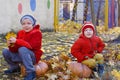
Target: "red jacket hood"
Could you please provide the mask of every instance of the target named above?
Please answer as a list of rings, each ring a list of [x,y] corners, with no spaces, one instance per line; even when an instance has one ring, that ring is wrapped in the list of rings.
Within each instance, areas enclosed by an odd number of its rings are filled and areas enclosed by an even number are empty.
[[[40,29],[40,25],[38,24],[36,25],[35,25],[33,29]]]
[[[84,32],[86,28],[91,28],[93,30],[93,34],[95,34],[95,30],[94,26],[91,22],[87,22],[84,24],[83,25],[81,30],[83,35],[84,35]]]

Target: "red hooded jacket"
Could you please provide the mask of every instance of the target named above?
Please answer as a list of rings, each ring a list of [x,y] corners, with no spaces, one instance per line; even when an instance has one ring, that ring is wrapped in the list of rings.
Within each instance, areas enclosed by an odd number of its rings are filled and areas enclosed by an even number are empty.
[[[43,53],[41,49],[42,35],[42,34],[39,28],[41,27],[39,25],[35,25],[37,26],[34,26],[33,30],[29,31],[31,32],[26,32],[23,30],[19,31],[17,35],[17,39],[15,44],[14,47],[9,47],[9,50],[12,52],[18,52],[18,48],[23,47],[23,46],[33,51],[35,55],[36,59],[36,63],[38,63],[38,61],[39,61],[42,54]]]
[[[87,59],[86,56],[90,57],[88,58],[93,58],[96,53],[97,51],[97,53],[101,53],[103,49],[105,46],[104,42],[97,36],[96,37],[95,33],[94,26],[90,24],[85,24],[84,26],[83,24],[82,33],[79,38],[80,39],[77,39],[71,48],[71,53],[76,59],[77,57],[77,61],[79,62],[83,62],[82,61]],[[94,36],[93,34],[92,38],[86,38],[83,33],[84,33],[85,28],[89,28],[88,27],[93,29],[94,33]]]

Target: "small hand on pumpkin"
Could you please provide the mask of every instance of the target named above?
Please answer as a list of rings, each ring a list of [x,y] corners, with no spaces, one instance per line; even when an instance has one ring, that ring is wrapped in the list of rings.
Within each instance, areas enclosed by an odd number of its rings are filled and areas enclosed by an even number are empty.
[[[89,59],[89,57],[87,56],[84,57],[87,59]]]

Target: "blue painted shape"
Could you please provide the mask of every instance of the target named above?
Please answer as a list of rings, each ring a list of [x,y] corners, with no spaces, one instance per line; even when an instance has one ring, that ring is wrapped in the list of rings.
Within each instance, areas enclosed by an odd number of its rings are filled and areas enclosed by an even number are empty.
[[[35,11],[36,7],[36,0],[30,0],[30,7],[32,11]]]

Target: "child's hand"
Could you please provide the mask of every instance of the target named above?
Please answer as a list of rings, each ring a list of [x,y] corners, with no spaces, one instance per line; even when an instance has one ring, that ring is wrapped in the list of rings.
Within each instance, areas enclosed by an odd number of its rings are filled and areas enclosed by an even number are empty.
[[[10,46],[11,45],[10,40],[7,40],[7,45]]]
[[[15,43],[16,42],[16,38],[14,37],[12,37],[8,40],[10,40],[10,43]]]
[[[86,56],[84,57],[87,59],[90,57]]]
[[[94,54],[94,55],[98,53],[98,51],[96,49],[93,54]]]
[[[5,37],[7,41],[7,45],[11,47],[13,47],[15,42],[16,42],[16,34],[12,32],[8,32],[10,33],[7,33]]]

